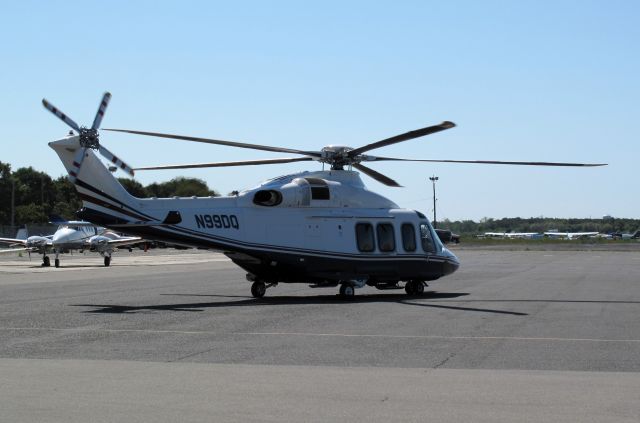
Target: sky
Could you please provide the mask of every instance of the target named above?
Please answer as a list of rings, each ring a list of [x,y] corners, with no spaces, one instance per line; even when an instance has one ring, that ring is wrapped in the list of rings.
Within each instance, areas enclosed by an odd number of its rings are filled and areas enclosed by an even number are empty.
[[[633,1],[325,1],[319,2],[265,1],[121,1],[99,2],[0,0],[0,58],[0,126],[3,135],[0,159],[15,168],[30,166],[56,177],[66,172],[47,142],[63,137],[69,129],[41,106],[43,96],[81,124],[90,125],[103,92],[110,91],[113,96],[101,127],[173,133],[316,151],[331,143],[355,147],[450,119],[457,127],[437,134],[368,152],[373,155],[433,159],[543,161],[608,163],[608,167],[570,168],[408,163],[376,163],[369,166],[397,180],[404,188],[389,188],[363,175],[364,184],[405,207],[432,213],[432,185],[428,178],[437,174],[437,215],[451,220],[514,217],[640,217],[638,186],[638,125],[640,121],[640,3]],[[283,154],[103,132],[101,142],[133,167],[168,164],[287,157]],[[252,187],[270,177],[306,170],[321,170],[320,163],[310,162],[250,167],[138,172],[135,178],[143,184],[184,176],[201,178],[221,194]]]

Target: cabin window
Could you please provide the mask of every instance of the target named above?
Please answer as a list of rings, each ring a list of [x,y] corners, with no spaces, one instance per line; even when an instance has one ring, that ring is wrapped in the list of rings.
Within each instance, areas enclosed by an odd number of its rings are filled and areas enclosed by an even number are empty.
[[[425,252],[431,253],[435,253],[436,251],[433,237],[428,224],[422,223],[420,226],[420,231],[421,241],[422,247]]]
[[[388,223],[381,223],[376,226],[378,242],[378,247],[381,252],[390,252],[395,250],[395,244],[394,229],[392,224]]]
[[[412,223],[404,223],[401,227],[403,247],[406,252],[412,252],[416,250],[416,244],[415,229]]]
[[[362,252],[370,252],[374,251],[375,247],[374,233],[372,225],[368,223],[357,223],[356,226],[356,235],[358,250]]]

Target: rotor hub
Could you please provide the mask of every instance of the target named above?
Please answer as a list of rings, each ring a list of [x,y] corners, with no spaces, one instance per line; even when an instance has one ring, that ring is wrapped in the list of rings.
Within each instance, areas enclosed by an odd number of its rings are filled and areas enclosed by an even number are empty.
[[[321,153],[321,157],[318,161],[325,163],[330,164],[334,170],[341,170],[346,165],[350,165],[354,163],[360,161],[355,157],[351,157],[348,153],[353,149],[352,147],[337,145],[330,145],[322,148]]]
[[[82,147],[94,149],[99,149],[99,137],[97,129],[89,128],[85,127],[81,127],[79,131],[79,142]]]

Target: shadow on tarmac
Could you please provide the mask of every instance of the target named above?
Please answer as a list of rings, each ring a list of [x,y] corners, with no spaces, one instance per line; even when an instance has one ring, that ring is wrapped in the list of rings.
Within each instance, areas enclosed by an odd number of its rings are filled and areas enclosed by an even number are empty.
[[[453,293],[428,291],[421,296],[410,297],[405,294],[397,294],[357,295],[352,299],[345,299],[337,295],[303,296],[280,296],[264,297],[259,299],[245,296],[208,295],[200,294],[163,294],[163,295],[186,296],[199,296],[221,298],[238,298],[238,300],[207,302],[149,305],[132,306],[126,305],[76,304],[70,305],[76,307],[90,307],[95,309],[84,311],[84,313],[118,314],[131,313],[142,311],[179,311],[200,312],[210,308],[296,305],[337,304],[382,303],[396,303],[405,305],[445,309],[452,310],[504,314],[518,316],[527,316],[527,313],[493,309],[456,306],[452,306],[422,302],[424,300],[432,300],[452,298],[456,298],[469,295],[468,293]]]

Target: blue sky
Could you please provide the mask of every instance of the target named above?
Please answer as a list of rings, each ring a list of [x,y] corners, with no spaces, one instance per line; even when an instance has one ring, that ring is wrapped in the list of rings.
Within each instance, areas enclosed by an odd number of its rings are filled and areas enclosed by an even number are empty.
[[[454,121],[459,127],[431,136],[380,149],[370,154],[411,158],[599,162],[610,163],[606,168],[567,169],[477,165],[382,163],[371,166],[404,184],[404,188],[388,188],[363,175],[364,183],[404,206],[432,213],[430,175],[438,175],[438,216],[453,219],[547,216],[552,217],[640,217],[640,198],[637,194],[638,126],[640,115],[640,7],[638,2],[543,1],[427,2],[188,2],[139,1],[135,2],[3,1],[1,19],[0,120],[3,136],[0,160],[15,167],[30,166],[56,176],[65,171],[47,142],[65,134],[68,128],[41,107],[43,96],[80,123],[90,124],[103,91],[108,90],[114,95],[102,126],[175,133],[311,150],[330,144],[357,146],[446,120]],[[287,155],[109,133],[104,132],[100,142],[134,166],[283,157]],[[238,168],[137,173],[136,179],[145,184],[181,175],[201,178],[221,193],[253,186],[268,177],[308,169],[320,169],[320,164],[291,164]]]

